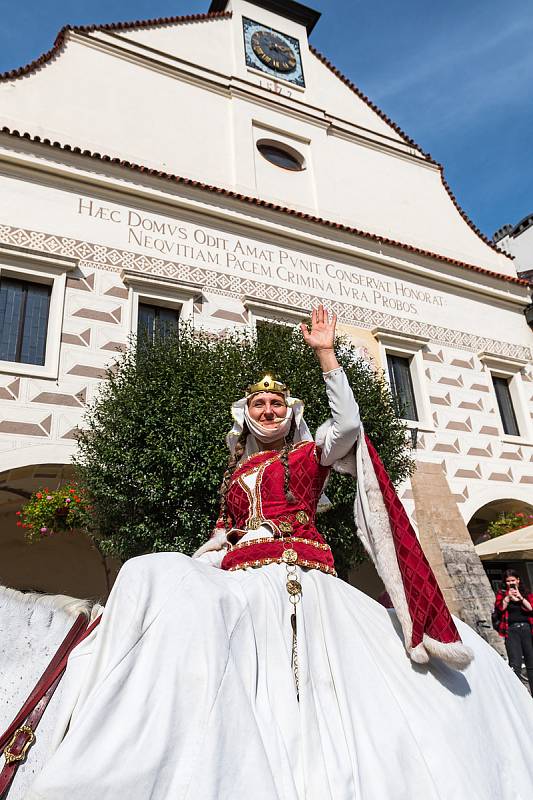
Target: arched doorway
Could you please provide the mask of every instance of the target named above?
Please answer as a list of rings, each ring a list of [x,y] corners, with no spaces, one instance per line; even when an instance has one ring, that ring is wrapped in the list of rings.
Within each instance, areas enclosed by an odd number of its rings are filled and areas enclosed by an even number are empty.
[[[480,507],[472,516],[467,526],[473,541],[475,545],[490,539],[487,529],[490,522],[497,519],[502,514],[522,514],[524,526],[533,523],[533,504],[518,498],[504,497],[489,501]],[[499,554],[494,554],[490,556],[481,556],[483,566],[492,588],[496,592],[501,586],[505,570],[511,568],[516,570],[528,587],[533,586],[533,560],[503,552]]]
[[[490,522],[495,520],[503,513],[517,513],[524,514],[524,524],[527,524],[529,515],[533,515],[533,504],[529,503],[522,499],[508,497],[496,499],[486,503],[479,508],[474,513],[467,524],[468,530],[475,545],[488,538],[487,529]]]
[[[35,591],[104,600],[108,593],[108,586],[116,575],[118,564],[108,564],[111,573],[107,576],[105,567],[99,554],[84,535],[74,532],[55,534],[35,544],[28,544],[21,528],[17,526],[17,512],[34,491],[45,487],[53,490],[73,478],[73,467],[67,464],[39,464],[13,468],[0,473],[0,583],[22,591]]]

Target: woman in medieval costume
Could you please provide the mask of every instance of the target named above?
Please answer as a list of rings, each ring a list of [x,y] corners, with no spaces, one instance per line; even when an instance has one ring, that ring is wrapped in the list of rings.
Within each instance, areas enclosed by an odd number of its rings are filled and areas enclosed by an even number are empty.
[[[314,349],[324,375],[332,418],[312,439],[303,417],[303,406],[281,383],[266,375],[232,406],[234,424],[227,440],[232,455],[222,485],[221,518],[212,539],[192,558],[172,552],[134,558],[123,567],[96,632],[71,655],[63,689],[63,719],[57,731],[55,749],[27,800],[110,800],[123,795],[130,800],[377,800],[529,800],[533,795],[533,705],[524,688],[498,655],[466,625],[452,619],[407,518],[376,452],[364,437],[355,400],[333,350],[335,322],[320,306],[313,314],[311,330],[301,327],[306,344]],[[358,495],[356,514],[359,533],[377,567],[395,608],[395,615],[335,576],[332,553],[315,527],[316,512],[330,468],[357,473]]]

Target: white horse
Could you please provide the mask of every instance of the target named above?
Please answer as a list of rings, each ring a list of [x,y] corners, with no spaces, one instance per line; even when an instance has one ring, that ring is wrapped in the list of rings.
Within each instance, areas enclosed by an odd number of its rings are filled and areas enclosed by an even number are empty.
[[[46,595],[20,592],[0,585],[0,735],[6,730],[35,686],[79,614],[83,613],[89,618],[94,617],[100,608],[87,601],[61,595]],[[45,711],[37,729],[35,742],[28,752],[27,760],[19,767],[8,796],[10,800],[23,800],[30,786],[44,765],[51,744],[61,702],[62,686],[61,681]],[[6,762],[0,753],[0,772]]]

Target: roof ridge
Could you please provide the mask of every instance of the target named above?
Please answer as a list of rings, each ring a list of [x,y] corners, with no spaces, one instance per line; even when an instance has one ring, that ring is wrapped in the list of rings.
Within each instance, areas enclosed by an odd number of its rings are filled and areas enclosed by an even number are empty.
[[[17,68],[0,73],[0,81],[12,80],[34,72],[59,54],[64,44],[67,32],[90,33],[98,30],[107,31],[152,27],[159,25],[181,24],[195,22],[209,21],[214,19],[231,18],[233,12],[227,11],[159,18],[121,22],[86,25],[65,25],[59,31],[51,48],[27,64]]]
[[[531,287],[531,281],[495,272],[485,268],[445,256],[377,234],[370,233],[342,223],[329,220],[258,198],[249,196],[227,189],[204,183],[194,179],[181,177],[171,173],[130,162],[121,158],[98,153],[76,146],[65,144],[25,132],[21,133],[3,126],[0,132],[12,137],[26,139],[32,142],[106,163],[111,163],[136,172],[171,181],[235,199],[242,202],[277,211],[317,224],[341,231],[388,246],[399,248],[408,252],[430,258],[508,282]]]
[[[476,235],[495,252],[506,255],[493,240],[488,237],[479,229],[460,205],[452,190],[444,176],[444,166],[438,162],[409,136],[403,130],[400,126],[396,123],[366,95],[325,56],[309,43],[309,50],[364,102],[409,144],[421,152],[427,161],[439,169],[443,186],[460,215]]]

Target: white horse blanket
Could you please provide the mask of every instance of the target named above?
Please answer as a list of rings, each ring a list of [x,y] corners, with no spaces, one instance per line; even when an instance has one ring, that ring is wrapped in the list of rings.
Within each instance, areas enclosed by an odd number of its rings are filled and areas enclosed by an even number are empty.
[[[290,606],[285,587],[285,566],[275,564],[257,569],[228,573],[180,554],[168,553],[132,559],[122,570],[105,609],[100,628],[72,654],[63,687],[63,704],[50,757],[26,800],[156,800],[390,800],[530,800],[533,796],[533,702],[524,687],[498,655],[466,625],[456,621],[464,642],[474,651],[475,659],[462,673],[436,659],[424,666],[412,663],[405,652],[399,624],[383,607],[341,580],[316,571],[297,570],[304,587],[298,615],[300,697],[297,701],[291,666]]]

